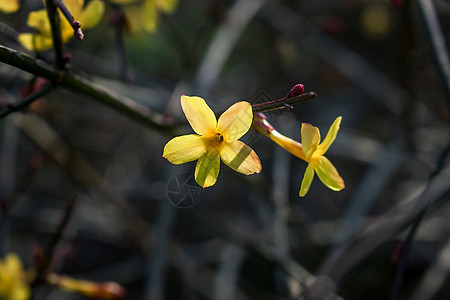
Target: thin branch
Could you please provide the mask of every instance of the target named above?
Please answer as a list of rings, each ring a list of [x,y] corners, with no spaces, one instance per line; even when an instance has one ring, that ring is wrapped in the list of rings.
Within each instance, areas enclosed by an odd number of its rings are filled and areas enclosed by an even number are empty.
[[[72,215],[74,210],[75,205],[77,198],[73,197],[69,202],[59,223],[46,248],[44,255],[43,260],[38,266],[37,274],[36,279],[33,284],[33,286],[45,280],[45,276],[48,271],[53,258],[55,249],[62,237],[64,231],[67,226]]]
[[[14,112],[18,111],[27,106],[36,100],[43,96],[49,92],[54,88],[54,84],[47,84],[38,91],[32,94],[31,94],[20,101],[16,103],[8,105],[4,108],[0,110],[0,118],[2,118]]]
[[[124,38],[124,29],[126,29],[126,23],[127,21],[123,13],[119,8],[115,8],[112,13],[110,20],[110,24],[113,26],[114,30],[115,38],[115,42],[119,58],[120,70],[120,76],[122,80],[126,82],[130,82],[131,78],[128,72],[128,60],[127,55]]]
[[[55,66],[59,69],[65,69],[64,51],[63,42],[61,32],[60,20],[58,10],[57,12],[57,7],[54,0],[45,0],[46,7],[49,20],[50,23],[53,42],[53,46],[55,51],[56,60],[55,61]]]
[[[56,70],[43,61],[34,59],[18,51],[0,45],[0,62],[5,63],[37,76],[43,77],[52,81],[57,84],[69,89],[75,92],[84,94],[89,96],[105,105],[110,107],[127,116],[148,126],[173,135],[175,134],[172,124],[167,124],[163,115],[152,111],[136,102],[130,99],[117,94],[114,92],[99,85],[84,77],[59,70]]]
[[[441,30],[438,20],[437,14],[435,9],[433,5],[433,1],[427,0],[417,0],[421,13],[427,32],[429,41],[432,47],[434,59],[435,59],[440,76],[447,96],[447,100],[450,108],[450,62],[444,36]]]
[[[75,19],[63,2],[64,1],[59,0],[55,0],[55,5],[59,7],[61,11],[73,29],[74,31],[74,35],[77,40],[82,41],[84,37],[84,35],[81,29],[81,22],[76,20]]]
[[[258,104],[252,105],[253,110],[254,114],[256,112],[266,112],[281,109],[292,109],[292,105],[296,104],[297,103],[309,100],[314,98],[317,97],[317,94],[313,92],[309,92],[290,98],[286,99],[286,98],[276,100],[269,102]]]

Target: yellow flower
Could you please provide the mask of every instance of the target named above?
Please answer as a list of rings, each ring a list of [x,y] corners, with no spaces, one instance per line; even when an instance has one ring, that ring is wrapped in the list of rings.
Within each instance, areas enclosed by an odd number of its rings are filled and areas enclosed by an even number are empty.
[[[19,0],[1,0],[0,3],[0,11],[2,11],[6,13],[12,13],[18,10],[19,8]]]
[[[331,126],[324,140],[319,145],[320,139],[320,132],[318,128],[306,123],[302,123],[301,132],[301,137],[303,148],[303,153],[305,154],[308,164],[301,186],[299,194],[302,198],[306,194],[309,189],[315,173],[316,172],[320,180],[329,188],[335,191],[341,191],[345,186],[344,182],[333,165],[324,155],[334,141],[339,130],[342,117],[337,117]]]
[[[253,117],[252,107],[248,102],[242,101],[236,103],[226,110],[217,120],[213,112],[202,98],[198,97],[191,97],[182,95],[181,100],[181,105],[184,113],[193,130],[198,134],[193,134],[176,137],[169,141],[164,147],[163,156],[174,164],[180,164],[196,160],[195,179],[198,184],[204,188],[214,185],[218,177],[220,166],[220,160],[234,170],[243,174],[248,175],[255,173],[259,173],[262,169],[260,161],[256,153],[249,147],[239,140],[249,129],[252,123]]]
[[[50,24],[46,9],[41,9],[41,10],[30,12],[27,22],[28,26],[35,29],[35,33],[23,33],[18,36],[19,42],[27,49],[31,51],[41,51],[49,49],[53,46],[53,42]],[[91,1],[84,9],[84,0],[65,0],[64,3],[76,21],[80,21],[82,29],[88,29],[97,25],[103,16],[104,10],[104,2],[97,0]],[[60,10],[59,11],[62,40],[65,44],[74,34],[74,30],[69,22],[64,17]]]
[[[158,25],[159,21],[159,17],[158,12],[170,13],[174,11],[179,0],[142,0],[144,1],[136,0],[111,0],[111,2],[122,5],[126,17],[128,29],[133,33],[143,30],[150,32],[155,31]]]
[[[23,269],[21,262],[19,258],[16,254],[11,253],[7,254],[4,260],[0,260],[0,299],[9,300],[24,300],[29,299],[30,295],[30,288],[27,283],[27,276]]]
[[[311,184],[315,172],[321,181],[329,188],[335,191],[342,190],[345,186],[344,182],[333,165],[324,155],[335,139],[340,126],[342,117],[338,117],[332,124],[328,133],[323,142],[319,144],[320,140],[320,132],[318,128],[306,123],[302,123],[301,132],[301,136],[302,144],[292,139],[281,134],[270,125],[263,114],[255,114],[255,119],[253,125],[254,129],[268,137],[292,154],[308,162],[308,165],[300,189],[299,196],[305,196]]]

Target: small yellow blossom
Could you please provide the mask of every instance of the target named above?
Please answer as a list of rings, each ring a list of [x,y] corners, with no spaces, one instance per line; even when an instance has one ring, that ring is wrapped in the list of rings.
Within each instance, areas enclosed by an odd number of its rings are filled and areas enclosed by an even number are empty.
[[[19,8],[19,0],[1,0],[0,3],[0,11],[7,13],[12,13],[18,10]]]
[[[52,284],[56,285],[63,289],[70,291],[79,293],[91,298],[98,299],[120,299],[126,296],[127,292],[121,285],[115,282],[95,282],[73,278],[68,276],[51,273],[47,277],[47,281]]]
[[[49,49],[53,46],[53,42],[50,23],[45,8],[40,10],[31,12],[28,16],[27,25],[35,30],[35,33],[23,33],[18,36],[19,42],[27,49],[31,51],[41,51]],[[80,21],[82,29],[88,29],[97,25],[103,16],[104,10],[104,2],[99,0],[90,1],[88,5],[84,8],[84,0],[65,0],[64,3],[76,21]],[[74,30],[71,25],[65,18],[58,8],[60,19],[61,32],[63,43],[66,43],[74,34]]]
[[[309,163],[305,172],[304,178],[303,178],[299,194],[302,198],[308,191],[314,176],[315,171],[316,172],[320,180],[329,188],[335,191],[341,191],[345,186],[344,182],[333,165],[324,155],[334,141],[339,130],[342,117],[338,117],[331,126],[324,140],[320,144],[320,132],[318,128],[306,123],[302,123],[301,132],[301,136],[303,148],[303,151],[306,157],[306,161]]]
[[[237,172],[247,175],[260,172],[262,168],[260,161],[256,153],[249,147],[239,140],[249,129],[252,123],[253,117],[252,107],[248,102],[242,101],[236,103],[226,110],[217,120],[213,112],[202,98],[198,97],[191,97],[182,95],[181,100],[181,105],[184,113],[193,130],[198,134],[193,134],[176,137],[169,141],[164,147],[163,156],[174,164],[180,164],[196,160],[195,179],[198,184],[204,188],[214,185],[218,177],[220,166],[220,160]]]
[[[31,293],[30,288],[27,283],[27,275],[23,269],[22,264],[18,256],[13,253],[9,253],[11,254],[7,254],[4,260],[0,260],[0,299],[7,300],[24,300],[29,299]]]
[[[127,22],[128,29],[133,33],[143,30],[148,32],[152,32],[156,30],[158,26],[159,22],[159,12],[170,13],[174,11],[179,0],[111,0],[111,2],[122,5],[125,15]]]
[[[255,120],[253,125],[255,130],[270,138],[275,142],[292,154],[304,160],[308,163],[299,193],[300,198],[305,196],[312,182],[315,172],[320,180],[329,188],[335,191],[341,191],[345,186],[344,182],[333,165],[324,155],[335,139],[340,126],[342,117],[338,117],[331,126],[325,139],[319,145],[320,139],[320,132],[318,128],[306,123],[302,123],[301,132],[301,138],[302,144],[292,139],[281,134],[270,125],[262,114],[256,114]]]

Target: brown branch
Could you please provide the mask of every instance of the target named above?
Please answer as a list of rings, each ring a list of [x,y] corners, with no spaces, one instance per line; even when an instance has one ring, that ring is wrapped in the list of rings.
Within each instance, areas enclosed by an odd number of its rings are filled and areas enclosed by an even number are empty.
[[[31,57],[15,50],[0,45],[0,62],[5,63],[37,76],[43,77],[50,80],[56,84],[62,86],[75,92],[87,95],[107,106],[108,106],[129,117],[144,124],[145,125],[172,135],[176,135],[175,134],[172,124],[167,124],[163,115],[152,111],[129,98],[121,96],[114,92],[99,85],[84,77],[66,72],[61,70],[56,70],[45,62]]]
[[[49,20],[50,23],[53,42],[53,47],[55,51],[55,55],[56,57],[55,62],[55,66],[59,69],[65,69],[64,51],[63,42],[61,32],[60,20],[58,11],[56,6],[54,0],[45,0],[46,7]]]

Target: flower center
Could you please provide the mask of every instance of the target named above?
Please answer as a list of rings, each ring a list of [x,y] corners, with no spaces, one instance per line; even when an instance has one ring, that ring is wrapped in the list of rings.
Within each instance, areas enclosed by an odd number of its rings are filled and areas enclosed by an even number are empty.
[[[219,133],[214,133],[211,138],[211,146],[215,147],[219,147],[224,140],[224,136]]]

